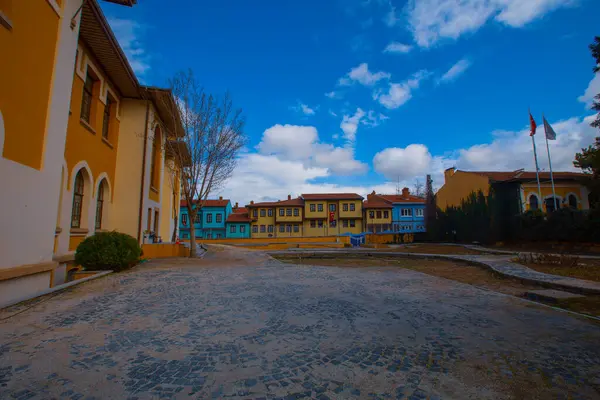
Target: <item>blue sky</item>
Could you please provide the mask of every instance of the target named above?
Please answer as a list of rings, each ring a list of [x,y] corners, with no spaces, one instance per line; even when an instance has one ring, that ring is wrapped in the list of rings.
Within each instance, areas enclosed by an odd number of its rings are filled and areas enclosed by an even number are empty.
[[[168,86],[168,79],[180,70],[191,68],[209,92],[222,93],[229,90],[247,117],[248,151],[241,155],[238,170],[220,193],[240,202],[277,198],[317,191],[395,192],[398,179],[402,186],[410,186],[430,172],[437,187],[443,185],[442,169],[452,166],[464,169],[495,170],[534,169],[530,140],[527,130],[529,106],[539,123],[544,112],[560,136],[550,145],[555,169],[571,169],[574,152],[591,143],[596,132],[588,126],[590,95],[600,92],[600,79],[592,74],[593,61],[587,47],[599,33],[596,16],[600,14],[600,2],[592,0],[466,0],[459,2],[448,0],[391,1],[387,0],[273,1],[178,1],[176,7],[160,0],[141,0],[132,9],[105,3],[101,4],[139,79],[147,85]],[[536,135],[538,147],[545,151],[543,135]],[[540,168],[547,168],[547,156],[540,154]]]

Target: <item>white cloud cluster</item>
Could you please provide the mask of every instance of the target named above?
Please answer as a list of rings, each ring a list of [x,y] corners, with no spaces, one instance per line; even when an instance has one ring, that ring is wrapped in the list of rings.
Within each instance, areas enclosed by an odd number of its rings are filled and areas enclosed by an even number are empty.
[[[348,74],[339,80],[339,85],[351,85],[354,81],[366,86],[373,86],[378,82],[385,79],[389,79],[391,75],[387,72],[379,71],[374,73],[369,70],[367,63],[363,63],[358,66],[353,68],[352,68]]]
[[[406,7],[406,11],[408,16],[409,28],[413,35],[415,42],[422,47],[429,47],[442,39],[456,39],[464,34],[476,31],[492,18],[499,23],[512,27],[521,27],[542,16],[558,8],[572,4],[574,0],[463,0],[459,1],[453,0],[410,0]]]
[[[414,48],[410,45],[405,44],[398,42],[390,42],[386,47],[383,52],[386,53],[398,53],[403,54],[408,53]]]
[[[146,52],[141,42],[140,38],[143,34],[144,28],[141,24],[135,21],[127,19],[109,18],[108,21],[134,72],[142,77],[150,67],[149,62],[149,56]]]
[[[467,59],[462,59],[455,64],[440,78],[439,82],[444,83],[452,82],[465,72],[471,65],[471,61]]]
[[[322,168],[327,174],[348,175],[365,173],[369,166],[355,159],[353,146],[338,147],[320,141],[315,127],[309,126],[287,125],[276,125],[264,131],[262,139],[257,148],[262,155],[295,162],[307,168]],[[278,170],[279,174],[285,170]]]
[[[387,91],[376,90],[373,94],[373,99],[378,101],[380,104],[389,109],[395,109],[400,107],[412,98],[412,91],[418,88],[422,80],[426,79],[432,74],[425,70],[421,70],[411,76],[410,78],[403,82],[399,83],[390,83]]]
[[[432,174],[436,186],[443,185],[443,171],[452,166],[465,170],[494,171],[512,171],[523,168],[530,171],[535,171],[532,143],[528,128],[526,128],[519,131],[497,131],[493,133],[494,139],[489,143],[476,145],[463,149],[457,149],[449,154],[441,156],[432,156],[427,147],[422,144],[411,144],[404,148],[388,148],[377,153],[373,159],[373,166],[376,171],[391,181],[398,179],[409,182],[415,178],[420,178],[427,174]],[[578,171],[572,164],[576,152],[592,143],[599,132],[589,125],[594,119],[594,115],[583,118],[572,118],[554,123],[553,127],[557,134],[557,141],[549,141],[553,167],[554,171]],[[543,128],[540,124],[535,136],[540,169],[548,171],[549,167]]]

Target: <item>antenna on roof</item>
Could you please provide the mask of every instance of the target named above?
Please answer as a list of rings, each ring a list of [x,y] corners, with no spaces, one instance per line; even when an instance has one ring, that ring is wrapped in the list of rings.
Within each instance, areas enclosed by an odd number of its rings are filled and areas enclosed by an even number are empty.
[[[397,179],[396,190],[396,195],[401,195],[402,191],[400,183],[400,177],[399,175]]]

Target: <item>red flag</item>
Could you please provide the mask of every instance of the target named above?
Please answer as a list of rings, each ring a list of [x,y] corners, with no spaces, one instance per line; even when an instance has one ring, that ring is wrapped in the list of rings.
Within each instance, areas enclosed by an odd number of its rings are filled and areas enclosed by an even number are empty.
[[[537,125],[531,113],[529,113],[530,123],[530,136],[531,136],[535,135],[537,127]]]

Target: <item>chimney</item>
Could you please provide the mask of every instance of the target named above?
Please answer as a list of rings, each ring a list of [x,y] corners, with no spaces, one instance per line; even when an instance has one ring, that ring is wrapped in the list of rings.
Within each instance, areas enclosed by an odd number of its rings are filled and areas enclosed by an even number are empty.
[[[288,195],[288,200],[291,200],[291,195]]]
[[[445,183],[447,183],[450,177],[452,177],[455,173],[456,170],[455,167],[452,167],[445,170],[444,175]]]
[[[223,199],[223,197],[221,196],[219,196],[219,200],[222,201]]]
[[[409,188],[405,187],[402,190],[402,197],[408,197],[410,193]]]
[[[367,200],[372,200],[376,195],[376,193],[374,189],[373,192],[367,195]]]
[[[236,202],[235,205],[234,209],[235,207],[235,209],[239,208],[238,202]]]
[[[250,200],[250,204],[253,205],[254,203],[253,199],[251,202]]]

